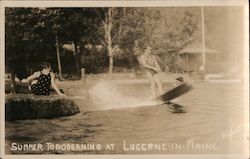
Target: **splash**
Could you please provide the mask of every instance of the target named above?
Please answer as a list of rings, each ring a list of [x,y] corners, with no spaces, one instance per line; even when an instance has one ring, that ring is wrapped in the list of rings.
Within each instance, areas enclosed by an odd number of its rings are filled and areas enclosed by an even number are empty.
[[[135,107],[153,105],[158,104],[154,101],[150,100],[150,98],[141,96],[129,95],[125,92],[128,92],[127,88],[124,86],[107,81],[100,81],[92,88],[89,91],[90,100],[92,101],[94,105],[99,106],[100,106],[104,109],[118,108],[131,107]]]

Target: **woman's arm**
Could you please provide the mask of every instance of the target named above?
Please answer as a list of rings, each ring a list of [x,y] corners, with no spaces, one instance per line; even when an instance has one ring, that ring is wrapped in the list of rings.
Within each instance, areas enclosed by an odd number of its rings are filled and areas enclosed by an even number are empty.
[[[57,86],[55,82],[55,74],[51,72],[50,75],[51,73],[51,84],[54,90],[60,95],[66,97],[66,95],[60,92],[60,91]]]
[[[21,81],[25,82],[29,82],[32,81],[40,76],[40,72],[34,72],[34,74],[33,74],[28,77],[26,78],[28,79],[24,79]]]

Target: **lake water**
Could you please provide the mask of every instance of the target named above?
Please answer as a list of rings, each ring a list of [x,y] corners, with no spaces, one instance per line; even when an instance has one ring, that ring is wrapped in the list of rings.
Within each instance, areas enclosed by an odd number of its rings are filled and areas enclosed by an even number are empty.
[[[6,154],[22,153],[63,154],[100,154],[104,153],[121,154],[151,154],[158,153],[165,154],[194,153],[198,154],[243,153],[243,143],[247,140],[243,137],[244,129],[244,102],[243,89],[242,85],[238,83],[216,84],[201,82],[197,82],[194,90],[174,101],[183,106],[186,113],[172,113],[167,105],[155,105],[144,102],[149,95],[147,84],[113,84],[99,83],[89,89],[89,91],[73,91],[68,93],[77,104],[81,112],[76,115],[54,119],[22,120],[11,122],[6,122]],[[11,143],[41,143],[45,147],[46,143],[59,144],[101,144],[101,150],[94,150],[74,151],[72,150],[64,151],[60,149],[56,150],[30,151],[10,151]],[[151,145],[166,145],[164,150],[148,148],[145,150],[141,147]],[[114,150],[106,150],[106,144],[115,144]],[[132,149],[137,143],[137,151]],[[164,85],[165,89],[169,88],[169,85]]]

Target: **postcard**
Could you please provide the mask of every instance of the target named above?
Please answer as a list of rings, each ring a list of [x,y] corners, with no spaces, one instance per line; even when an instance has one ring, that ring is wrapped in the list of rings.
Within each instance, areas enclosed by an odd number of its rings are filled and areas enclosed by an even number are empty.
[[[231,1],[213,1],[209,0],[195,1],[93,1],[1,1],[1,133],[1,158],[150,158],[249,158],[249,7],[249,2],[245,0]]]

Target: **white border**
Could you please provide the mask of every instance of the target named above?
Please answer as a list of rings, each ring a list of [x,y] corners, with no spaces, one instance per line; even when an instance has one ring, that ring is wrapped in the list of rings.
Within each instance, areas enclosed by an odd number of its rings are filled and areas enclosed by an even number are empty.
[[[1,50],[0,59],[1,66],[5,66],[5,55],[4,51],[5,45],[5,38],[4,34],[5,32],[5,16],[4,7],[160,7],[183,6],[244,6],[244,69],[244,86],[246,86],[244,90],[245,98],[245,129],[245,135],[249,137],[249,7],[248,9],[249,4],[248,0],[177,0],[162,0],[152,1],[148,0],[131,1],[105,1],[107,0],[99,1],[68,1],[63,1],[0,1],[1,8],[0,9],[0,50]],[[216,159],[229,158],[238,159],[245,158],[249,158],[249,140],[246,139],[246,152],[241,155],[214,155],[210,154],[194,155],[184,155],[175,154],[167,155],[118,155],[114,154],[110,155],[5,155],[5,121],[4,100],[5,96],[4,89],[4,77],[5,67],[0,67],[0,87],[1,91],[0,94],[1,100],[0,123],[1,121],[0,130],[1,128],[0,135],[1,139],[0,146],[0,158],[24,158],[26,159],[38,157],[41,159],[46,158],[86,158],[91,159],[100,157],[105,159],[118,158],[126,159],[129,158],[140,158],[151,159],[170,158],[181,159],[179,158],[202,159],[210,159],[212,158]]]
[[[244,57],[243,55],[244,61],[244,87],[245,85],[244,93],[245,97],[244,95],[245,102],[244,100],[245,107],[245,111],[244,117],[245,115],[245,121],[244,125],[246,126],[245,133],[246,138],[247,136],[246,143],[245,147],[247,147],[247,148],[245,153],[249,155],[246,157],[250,158],[250,147],[249,142],[250,144],[249,133],[250,133],[249,128],[250,121],[249,114],[250,111],[249,106],[249,85],[249,48],[249,2],[248,5],[245,5],[244,10]]]
[[[177,154],[165,155],[152,155],[154,154],[142,155],[138,154],[132,155],[125,155],[127,154],[121,155],[115,155],[117,154],[111,155],[89,155],[85,154],[87,155],[40,155],[39,154],[39,159],[48,159],[61,158],[80,159],[94,159],[98,158],[107,159],[117,159],[115,158],[124,159],[166,159],[170,158],[168,159],[247,159],[247,157],[243,155],[213,155],[209,154],[197,155],[187,155],[185,154],[181,155]],[[3,158],[14,159],[18,158],[23,159],[33,159],[37,157],[38,157],[38,155],[5,155],[5,157]]]
[[[0,108],[1,108],[0,111],[0,157],[1,159],[4,154],[5,144],[5,134],[4,136],[5,128],[5,115],[4,111],[5,107],[4,108],[5,90],[4,86],[5,87],[4,83],[5,79],[4,80],[5,66],[5,54],[4,50],[5,42],[5,38],[4,34],[5,30],[4,23],[5,25],[4,14],[4,9],[2,6],[2,2],[0,2],[0,105],[1,103]]]
[[[247,4],[247,0],[154,0],[149,1],[151,0],[142,1],[144,0],[130,1],[119,0],[113,1],[104,0],[94,1],[96,0],[90,1],[68,1],[64,0],[66,1],[3,1],[5,7],[14,7],[12,6],[18,7],[78,7],[82,6],[87,7],[150,7],[181,6],[242,6]]]

